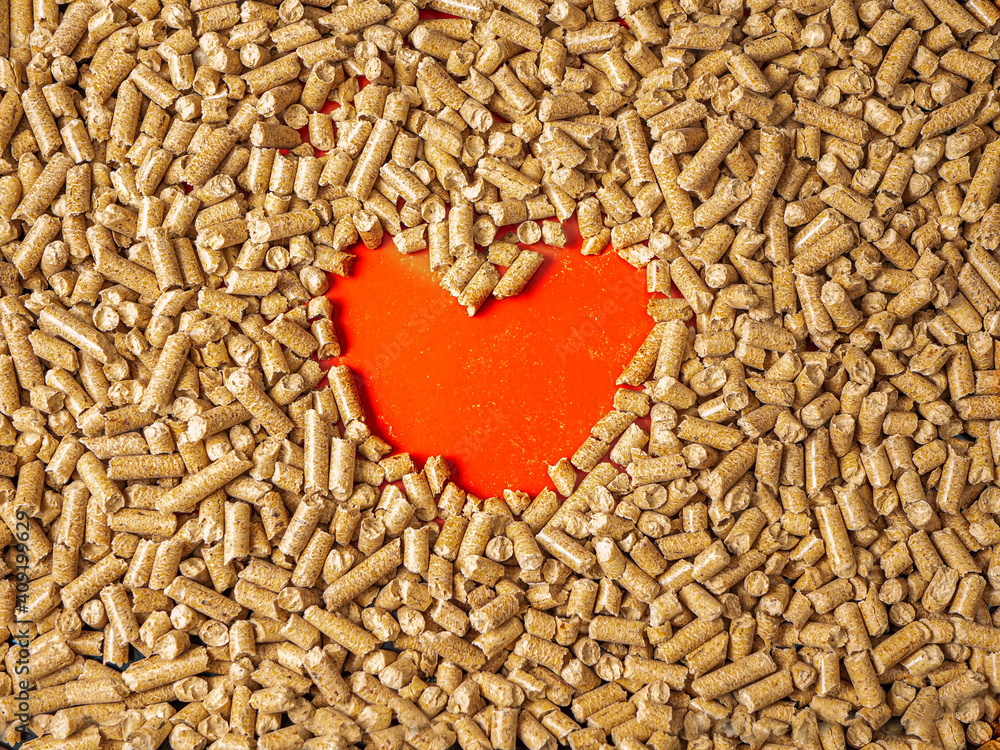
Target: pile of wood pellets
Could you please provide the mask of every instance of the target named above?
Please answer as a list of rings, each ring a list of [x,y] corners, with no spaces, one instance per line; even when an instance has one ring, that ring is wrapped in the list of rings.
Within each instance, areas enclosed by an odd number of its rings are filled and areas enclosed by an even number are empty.
[[[536,0],[240,0],[0,0],[0,603],[0,741],[30,750],[348,750],[608,750],[958,750],[990,741],[1000,709],[1000,328],[999,8],[980,0]],[[613,405],[574,454],[549,469],[555,490],[478,498],[452,480],[446,456],[417,463],[370,431],[352,371],[318,363],[341,354],[326,290],[389,234],[403,253],[428,249],[430,267],[471,315],[487,300],[520,293],[542,259],[522,243],[567,244],[562,224],[575,215],[586,255],[612,250],[647,274],[652,331],[623,371]]]

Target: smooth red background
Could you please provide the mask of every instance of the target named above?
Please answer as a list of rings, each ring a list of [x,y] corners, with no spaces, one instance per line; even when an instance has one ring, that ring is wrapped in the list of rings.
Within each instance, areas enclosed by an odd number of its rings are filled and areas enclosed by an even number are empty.
[[[572,242],[565,248],[532,245],[547,258],[521,295],[501,301],[490,298],[473,318],[438,283],[439,275],[430,271],[427,251],[408,256],[401,255],[388,239],[379,250],[353,249],[358,255],[349,278],[335,278],[328,296],[335,304],[334,318],[345,354],[333,362],[353,368],[374,432],[420,461],[438,453],[449,459],[458,485],[482,497],[500,494],[506,487],[536,493],[549,484],[546,465],[571,456],[588,435],[592,425],[612,407],[616,378],[654,324],[646,312],[645,274],[624,262],[610,249],[600,256],[581,256],[574,218],[566,226]]]

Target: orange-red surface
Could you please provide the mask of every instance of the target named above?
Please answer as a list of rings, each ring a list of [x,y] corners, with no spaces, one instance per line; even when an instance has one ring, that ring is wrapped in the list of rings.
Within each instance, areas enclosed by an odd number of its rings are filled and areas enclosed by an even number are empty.
[[[349,278],[335,278],[329,296],[335,302],[335,321],[346,354],[334,362],[352,366],[374,431],[419,460],[440,453],[449,459],[462,487],[485,498],[510,487],[536,493],[549,483],[545,464],[573,454],[596,421],[611,408],[616,378],[654,323],[646,314],[645,276],[610,251],[599,257],[581,257],[578,238],[565,249],[533,246],[548,257],[522,294],[499,302],[490,298],[474,318],[437,284],[438,277],[430,271],[427,251],[404,257],[388,241],[378,250],[354,249],[358,256]],[[566,229],[576,235],[574,218]]]

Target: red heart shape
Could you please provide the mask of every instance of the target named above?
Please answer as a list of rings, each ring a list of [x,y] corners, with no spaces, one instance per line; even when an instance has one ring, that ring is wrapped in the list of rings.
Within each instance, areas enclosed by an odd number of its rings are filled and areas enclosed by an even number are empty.
[[[549,483],[545,464],[572,455],[588,435],[592,425],[611,408],[617,377],[654,324],[646,313],[646,276],[609,251],[600,257],[581,257],[574,217],[566,231],[575,241],[563,249],[534,245],[547,259],[521,295],[501,301],[490,299],[473,318],[438,283],[438,276],[430,271],[426,252],[404,257],[388,241],[374,252],[360,247],[349,278],[336,278],[328,295],[335,305],[335,318],[345,355],[335,362],[351,366],[364,399],[373,431],[392,443],[395,451],[408,451],[420,462],[432,455],[444,455],[457,470],[459,485],[481,497],[499,495],[506,487],[536,493]]]

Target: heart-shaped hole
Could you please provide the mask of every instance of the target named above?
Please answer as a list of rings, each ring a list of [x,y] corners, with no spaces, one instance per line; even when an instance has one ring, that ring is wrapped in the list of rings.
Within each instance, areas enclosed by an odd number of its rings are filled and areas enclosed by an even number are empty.
[[[369,423],[398,450],[408,451],[418,460],[441,453],[455,465],[461,485],[483,498],[511,487],[535,494],[548,484],[546,464],[573,453],[588,435],[591,426],[610,409],[617,377],[654,324],[645,311],[646,277],[610,252],[598,257],[582,257],[574,219],[567,227],[571,242],[565,249],[531,245],[547,259],[521,295],[501,301],[489,300],[473,319],[438,285],[439,275],[431,273],[426,253],[401,255],[387,238],[379,250],[360,248],[349,278],[336,280],[328,296],[333,299],[344,355],[335,362],[351,366],[368,406]]]

